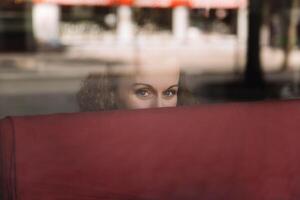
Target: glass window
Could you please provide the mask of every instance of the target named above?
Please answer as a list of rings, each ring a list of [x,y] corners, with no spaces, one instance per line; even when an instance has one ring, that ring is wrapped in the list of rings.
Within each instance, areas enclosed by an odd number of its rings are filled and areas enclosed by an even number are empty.
[[[170,107],[212,103],[295,98],[299,96],[300,67],[299,50],[299,37],[300,30],[298,1],[294,0],[276,2],[266,1],[226,0],[222,1],[178,0],[109,0],[71,1],[59,0],[19,1],[7,0],[0,5],[0,118],[10,115],[27,115],[119,109],[140,109],[158,107]]]

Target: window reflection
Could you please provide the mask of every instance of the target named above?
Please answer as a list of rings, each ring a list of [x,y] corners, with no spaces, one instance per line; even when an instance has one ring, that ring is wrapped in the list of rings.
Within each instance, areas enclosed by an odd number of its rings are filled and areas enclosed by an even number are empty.
[[[178,0],[94,0],[88,1],[56,0],[22,1],[5,0],[0,5],[0,116],[42,114],[68,112],[165,107],[221,102],[299,98],[299,24],[299,3],[295,0],[278,2],[266,1],[226,0],[222,1]],[[148,74],[149,69],[156,71]]]

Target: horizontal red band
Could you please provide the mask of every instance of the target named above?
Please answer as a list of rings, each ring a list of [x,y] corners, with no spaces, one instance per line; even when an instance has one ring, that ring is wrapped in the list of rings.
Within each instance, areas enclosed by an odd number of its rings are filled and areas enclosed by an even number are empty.
[[[33,0],[34,3],[52,3],[61,5],[78,6],[82,5],[83,6],[104,6],[121,5],[125,5],[141,7],[167,7],[186,6],[194,8],[212,8],[210,9],[216,8],[233,9],[247,6],[247,0]]]

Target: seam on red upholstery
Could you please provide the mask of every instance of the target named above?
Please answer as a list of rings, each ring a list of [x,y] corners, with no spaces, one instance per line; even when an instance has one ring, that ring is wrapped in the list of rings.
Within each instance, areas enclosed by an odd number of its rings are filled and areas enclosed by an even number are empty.
[[[1,172],[0,176],[1,180],[1,199],[6,200],[16,200],[16,180],[15,171],[16,173],[15,166],[15,133],[13,119],[11,118],[6,118],[0,122],[0,142],[1,140],[0,150]]]

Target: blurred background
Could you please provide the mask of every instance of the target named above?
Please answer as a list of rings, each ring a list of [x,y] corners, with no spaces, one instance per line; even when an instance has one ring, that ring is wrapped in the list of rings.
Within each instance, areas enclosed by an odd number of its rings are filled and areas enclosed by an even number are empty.
[[[76,96],[84,78],[91,73],[104,73],[110,70],[127,71],[138,60],[156,60],[158,65],[166,59],[176,61],[186,76],[186,84],[195,97],[202,104],[224,102],[253,101],[297,98],[300,94],[300,53],[299,49],[300,41],[300,0],[277,1],[273,0],[26,0],[1,0],[0,7],[0,118],[10,115],[26,115],[73,112],[79,112]]]

